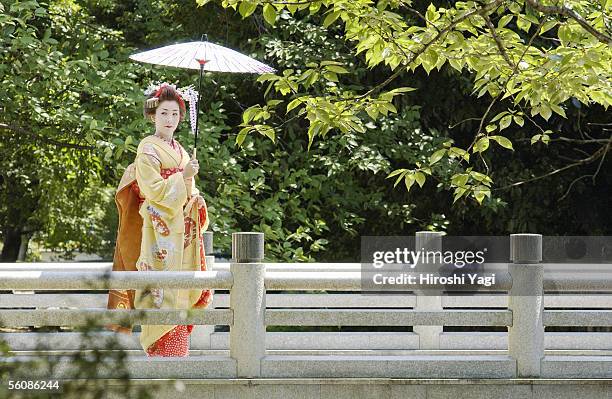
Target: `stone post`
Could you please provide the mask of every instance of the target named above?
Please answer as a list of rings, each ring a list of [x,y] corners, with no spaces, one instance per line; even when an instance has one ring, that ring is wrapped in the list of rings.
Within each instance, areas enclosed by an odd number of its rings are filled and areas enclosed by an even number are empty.
[[[215,330],[215,325],[195,325],[190,337],[190,348],[197,350],[207,350],[212,348],[211,343],[211,336]],[[215,259],[213,255],[213,232],[209,231],[203,232],[204,249],[207,271],[211,271],[214,270],[214,265]],[[213,297],[213,302],[208,305],[204,310],[205,311],[215,308],[214,294]]]
[[[443,330],[443,326],[414,326],[413,331],[419,335],[419,349],[424,350],[429,350],[440,349],[440,335]],[[442,251],[442,237],[445,233],[439,232],[422,231],[416,232],[415,247],[415,251]],[[426,289],[424,290],[415,292],[416,296],[416,305],[414,310],[421,311],[442,311],[442,297],[439,295],[433,295],[432,289]],[[417,272],[426,273],[426,272],[437,273],[439,268],[430,259],[429,263],[418,265],[414,268]]]
[[[232,233],[232,258],[230,266],[230,270],[233,276],[233,284],[230,294],[230,307],[233,312],[233,324],[230,328],[230,356],[236,360],[238,378],[253,378],[261,376],[261,360],[265,354],[265,327],[266,292],[264,283],[265,273],[265,265],[262,261],[264,257],[264,234],[253,232]]]
[[[517,361],[517,377],[539,377],[541,373],[541,361],[544,356],[544,337],[543,314],[544,310],[543,295],[543,285],[544,265],[540,263],[542,259],[542,236],[538,234],[510,234],[510,259],[509,270],[512,280],[512,287],[509,294],[508,308],[512,311],[512,325],[509,329],[508,338],[508,346],[509,354]]]

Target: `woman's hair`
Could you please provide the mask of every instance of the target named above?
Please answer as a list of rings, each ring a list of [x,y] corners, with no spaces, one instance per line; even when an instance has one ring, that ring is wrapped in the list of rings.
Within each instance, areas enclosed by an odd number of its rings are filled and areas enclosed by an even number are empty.
[[[155,92],[149,95],[145,101],[143,109],[143,114],[145,118],[149,118],[155,114],[157,108],[161,102],[166,101],[175,101],[178,103],[179,107],[180,120],[182,121],[186,112],[186,109],[184,101],[179,93],[171,86],[166,85],[161,87]]]

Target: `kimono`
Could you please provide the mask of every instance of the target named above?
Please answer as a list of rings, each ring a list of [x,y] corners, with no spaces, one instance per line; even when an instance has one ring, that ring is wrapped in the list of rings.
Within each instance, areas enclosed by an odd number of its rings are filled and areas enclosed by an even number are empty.
[[[206,230],[209,224],[206,202],[203,207],[198,207],[197,198],[199,194],[193,179],[184,180],[181,172],[189,160],[189,154],[175,141],[171,144],[156,136],[148,136],[139,143],[135,162],[127,168],[120,182],[115,198],[119,215],[119,226],[113,262],[113,271],[189,271],[206,270],[206,266],[202,232]],[[212,302],[213,290],[188,290],[154,288],[130,290],[109,290],[107,309],[182,309],[205,308]],[[189,351],[189,335],[193,329],[193,325],[143,325],[139,343],[148,356],[187,356]],[[132,326],[112,324],[105,327],[114,331],[131,334]]]

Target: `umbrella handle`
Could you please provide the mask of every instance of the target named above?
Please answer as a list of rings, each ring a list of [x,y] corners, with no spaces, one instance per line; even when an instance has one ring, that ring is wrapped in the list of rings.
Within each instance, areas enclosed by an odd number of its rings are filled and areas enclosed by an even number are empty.
[[[191,198],[192,194],[191,185],[191,179],[195,179],[195,176],[193,176],[193,177],[189,179],[189,184],[187,187],[187,197],[190,198]],[[192,159],[196,159],[196,149],[194,146],[192,156],[191,160]]]

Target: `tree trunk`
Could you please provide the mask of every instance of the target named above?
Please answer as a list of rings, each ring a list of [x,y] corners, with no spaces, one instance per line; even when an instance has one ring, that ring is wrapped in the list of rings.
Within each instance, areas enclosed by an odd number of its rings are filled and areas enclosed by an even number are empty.
[[[21,236],[21,240],[17,261],[20,262],[24,262],[26,259],[29,244],[30,238],[30,234],[22,234]]]
[[[18,259],[22,241],[22,235],[20,229],[10,229],[5,230],[5,236],[4,245],[0,257],[0,261],[5,262],[16,262]]]

